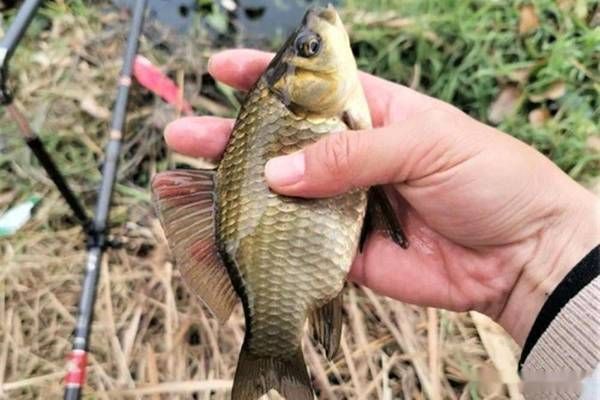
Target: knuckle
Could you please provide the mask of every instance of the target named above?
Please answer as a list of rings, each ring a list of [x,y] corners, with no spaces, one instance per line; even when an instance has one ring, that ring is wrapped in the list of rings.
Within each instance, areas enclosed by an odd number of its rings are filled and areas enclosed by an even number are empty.
[[[430,133],[438,132],[442,131],[447,133],[452,132],[456,133],[467,126],[465,125],[471,119],[465,118],[466,114],[452,106],[445,104],[429,110],[427,117],[428,121],[427,125],[429,129]]]
[[[352,166],[351,163],[353,144],[349,135],[347,134],[334,134],[327,138],[323,147],[324,164],[328,171],[330,173],[337,177],[346,175]]]
[[[429,111],[430,112],[428,116],[430,122],[432,126],[444,126],[450,123],[454,120],[454,116],[451,110],[441,107],[437,107]]]

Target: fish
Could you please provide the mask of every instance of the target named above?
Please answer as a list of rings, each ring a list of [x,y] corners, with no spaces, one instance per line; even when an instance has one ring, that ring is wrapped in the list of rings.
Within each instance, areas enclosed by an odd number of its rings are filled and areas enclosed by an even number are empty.
[[[264,178],[264,165],[271,158],[296,152],[325,136],[349,130],[367,129],[373,126],[347,33],[337,11],[331,6],[308,9],[298,28],[287,39],[243,101],[228,144],[216,170],[176,170],[158,173],[152,181],[153,198],[171,250],[185,283],[208,307],[221,322],[225,322],[238,302],[242,303],[245,320],[245,334],[235,374],[231,396],[232,400],[255,400],[273,389],[288,400],[314,399],[311,380],[303,356],[301,344],[308,320],[313,336],[331,360],[339,348],[342,323],[343,288],[353,260],[369,232],[380,229],[401,246],[407,247],[406,236],[382,187],[358,188],[331,198],[310,199],[282,196],[270,190]]]

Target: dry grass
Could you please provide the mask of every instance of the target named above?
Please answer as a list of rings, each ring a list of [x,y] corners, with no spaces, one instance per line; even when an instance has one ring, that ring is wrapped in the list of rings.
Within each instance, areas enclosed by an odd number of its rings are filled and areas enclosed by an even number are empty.
[[[186,291],[166,249],[162,234],[148,200],[147,180],[157,170],[167,167],[160,132],[173,113],[137,87],[132,95],[126,148],[112,216],[114,236],[123,242],[122,248],[109,251],[103,262],[97,298],[85,399],[227,399],[243,334],[243,320],[239,309],[225,326],[220,326]],[[519,399],[514,373],[516,348],[485,318],[411,306],[377,296],[365,289],[351,286],[345,301],[346,322],[340,354],[328,363],[311,341],[305,342],[305,352],[320,399]],[[31,222],[15,236],[0,242],[0,399],[61,398],[65,359],[69,351],[85,256],[84,235],[67,216],[68,210],[20,140],[14,125],[5,114],[0,121],[1,137],[0,210],[35,192],[45,197]],[[49,29],[38,29],[40,41],[29,41],[12,64],[19,83],[18,97],[31,120],[70,177],[74,187],[91,206],[99,176],[97,166],[107,129],[104,110],[111,108],[126,20],[116,14],[68,14],[59,9],[46,12],[54,19]],[[186,80],[186,96],[199,112],[229,114],[233,100],[227,91],[220,91],[202,81],[207,52],[201,35],[196,42],[187,42],[173,55],[144,39],[140,52],[175,74],[184,73]]]
[[[100,287],[98,292],[86,394],[91,398],[179,398],[222,399],[227,398],[243,334],[243,319],[239,309],[225,326],[221,326],[188,294],[171,262],[156,221],[149,216],[148,226],[130,229],[127,233],[129,240],[125,248],[111,251],[102,266]],[[510,397],[500,378],[515,368],[513,349],[499,342],[485,348],[480,340],[496,333],[489,331],[489,322],[471,319],[469,315],[410,306],[377,296],[366,289],[351,287],[345,304],[346,324],[342,340],[342,350],[332,362],[327,362],[310,340],[305,342],[305,354],[313,375],[316,387],[322,399],[423,399],[518,398],[518,394]],[[18,248],[8,243],[3,243],[2,276],[0,355],[1,388],[6,398],[17,399],[60,397],[61,384],[79,290],[80,274],[85,255],[84,249],[74,250],[63,245],[82,238],[76,227],[59,232],[30,234],[25,246]],[[143,248],[153,248],[148,254],[138,255]]]

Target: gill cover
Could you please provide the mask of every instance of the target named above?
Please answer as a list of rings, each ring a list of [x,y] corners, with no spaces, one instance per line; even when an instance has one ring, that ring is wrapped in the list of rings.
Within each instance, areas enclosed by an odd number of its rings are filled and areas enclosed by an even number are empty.
[[[371,126],[370,115],[358,77],[357,69],[347,33],[339,16],[331,5],[326,8],[313,8],[307,11],[299,28],[292,33],[267,68],[264,78],[268,86],[291,111],[297,114],[322,117],[338,116],[353,123],[347,123],[350,129],[365,129]]]

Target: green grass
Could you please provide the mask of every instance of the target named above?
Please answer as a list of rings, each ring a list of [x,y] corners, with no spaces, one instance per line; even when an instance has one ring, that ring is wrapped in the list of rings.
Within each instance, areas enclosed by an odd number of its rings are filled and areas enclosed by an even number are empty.
[[[346,22],[352,26],[352,39],[360,67],[374,74],[400,83],[411,84],[419,90],[451,103],[486,123],[491,105],[504,86],[515,85],[522,94],[517,100],[515,112],[500,123],[499,128],[535,146],[573,177],[584,182],[599,175],[600,155],[586,144],[590,136],[599,135],[600,107],[600,27],[590,27],[593,13],[598,11],[598,1],[564,1],[561,9],[554,0],[542,0],[526,3],[522,1],[458,0],[348,0]],[[539,19],[538,28],[526,34],[518,34],[520,7],[525,4],[533,4]],[[528,113],[537,108],[547,108],[552,116],[539,127],[528,122]],[[564,82],[567,92],[556,100],[537,98],[558,82]],[[384,20],[404,19],[402,27],[390,27]],[[525,68],[530,74],[520,82],[515,75]],[[355,10],[369,10],[366,15]]]
[[[539,20],[538,28],[527,34],[518,34],[520,8],[525,2],[516,0],[345,0],[344,20],[351,29],[351,36],[360,68],[387,79],[405,84],[451,103],[486,123],[491,106],[503,88],[514,85],[520,92],[514,112],[499,124],[499,128],[535,146],[576,179],[586,182],[599,176],[600,154],[589,145],[590,137],[599,135],[600,107],[600,27],[592,27],[592,17],[599,7],[597,1],[563,0],[570,7],[560,8],[554,0],[533,1]],[[24,106],[27,116],[78,192],[83,195],[88,205],[93,203],[100,176],[98,168],[109,123],[91,117],[82,111],[74,95],[92,88],[97,102],[109,109],[114,101],[114,85],[127,26],[103,21],[99,8],[90,7],[90,2],[79,0],[72,2],[50,2],[34,21],[11,63],[11,83],[16,84],[18,98]],[[117,204],[132,204],[147,187],[149,178],[154,171],[165,168],[164,149],[160,136],[161,126],[152,123],[155,102],[134,85],[128,121],[128,146],[120,176],[121,186],[115,197]],[[0,120],[0,194],[12,192],[3,198],[9,204],[35,193],[56,193],[22,142],[12,121],[4,115]],[[237,102],[231,90],[199,84],[203,73],[200,68],[210,51],[206,41],[194,46],[188,58],[178,58],[158,49],[144,39],[140,50],[174,75],[182,69],[188,82],[195,81],[192,91],[201,86],[204,94],[230,108]],[[545,107],[551,115],[543,124],[533,125],[528,120],[529,112]],[[537,99],[558,82],[564,82],[565,94],[557,99]],[[79,58],[82,53],[91,59],[86,71],[80,68],[86,61]],[[125,212],[114,216],[117,221],[126,221],[129,215]],[[65,215],[67,208],[59,207],[54,215]],[[10,10],[3,18],[6,22],[15,12]],[[528,70],[528,76],[523,79],[522,70]],[[100,153],[89,146],[94,142]]]

